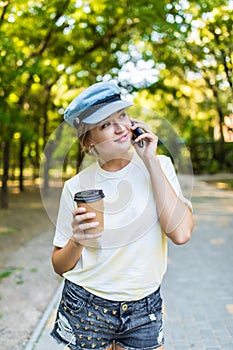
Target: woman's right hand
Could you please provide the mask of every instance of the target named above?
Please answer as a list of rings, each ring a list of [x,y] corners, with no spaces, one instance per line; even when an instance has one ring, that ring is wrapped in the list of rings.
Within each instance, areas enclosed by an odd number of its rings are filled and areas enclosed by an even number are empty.
[[[86,212],[86,208],[82,207],[78,207],[73,211],[72,230],[73,233],[72,240],[82,245],[87,245],[87,241],[91,239],[95,239],[100,237],[102,233],[89,233],[85,232],[85,230],[99,226],[99,222],[95,221],[91,222],[84,222],[88,219],[93,219],[97,215],[93,212]]]

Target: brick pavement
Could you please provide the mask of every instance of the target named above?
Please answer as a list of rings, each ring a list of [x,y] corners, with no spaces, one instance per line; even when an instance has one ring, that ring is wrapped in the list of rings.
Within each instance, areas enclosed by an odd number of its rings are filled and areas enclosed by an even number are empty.
[[[191,241],[186,246],[169,246],[169,261],[168,270],[163,283],[163,294],[165,301],[165,326],[167,341],[166,350],[175,350],[179,349],[190,350],[196,349],[201,350],[233,350],[233,253],[233,192],[216,189],[201,182],[194,184],[192,200],[194,211],[195,227]]]
[[[233,192],[217,189],[195,179],[192,200],[194,209],[195,227],[191,241],[183,246],[176,246],[169,243],[169,259],[168,270],[162,286],[162,293],[164,300],[164,313],[166,345],[164,350],[233,350],[233,273],[232,269],[233,263]],[[31,338],[25,350],[61,350],[65,347],[57,345],[49,335],[55,315],[55,311],[60,293],[60,289],[51,302]]]

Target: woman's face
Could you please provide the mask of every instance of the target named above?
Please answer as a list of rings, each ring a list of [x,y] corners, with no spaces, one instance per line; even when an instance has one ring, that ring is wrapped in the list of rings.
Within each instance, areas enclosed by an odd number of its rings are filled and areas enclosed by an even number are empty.
[[[120,111],[115,113],[101,122],[95,125],[90,131],[89,137],[90,145],[94,146],[99,154],[103,157],[115,156],[123,154],[128,151],[131,145],[131,139],[132,135],[131,128],[131,123],[130,119],[125,110]]]

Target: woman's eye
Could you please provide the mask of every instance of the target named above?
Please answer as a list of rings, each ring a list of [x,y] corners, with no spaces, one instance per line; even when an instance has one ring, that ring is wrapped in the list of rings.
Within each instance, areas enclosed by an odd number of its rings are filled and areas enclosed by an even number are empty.
[[[120,115],[120,119],[122,120],[123,119],[128,121],[129,117],[127,113],[126,112],[122,112]]]
[[[127,117],[127,113],[125,112],[123,112],[120,116],[120,118],[123,118]]]
[[[101,129],[103,129],[107,128],[110,124],[111,123],[106,123],[101,125]]]

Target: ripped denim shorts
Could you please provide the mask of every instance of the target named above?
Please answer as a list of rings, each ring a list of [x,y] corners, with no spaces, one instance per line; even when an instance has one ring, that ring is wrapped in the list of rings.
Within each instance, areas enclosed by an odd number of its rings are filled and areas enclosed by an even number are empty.
[[[73,350],[91,350],[89,349],[103,350],[109,348],[114,342],[127,350],[133,350],[137,349],[144,350],[151,350],[161,346],[164,342],[163,331],[162,306],[162,301],[159,290],[144,298],[137,301],[121,302],[108,300],[95,296],[83,288],[67,280],[66,279],[64,286],[61,300],[58,308],[56,321],[53,329],[51,333],[58,343],[63,343]]]

